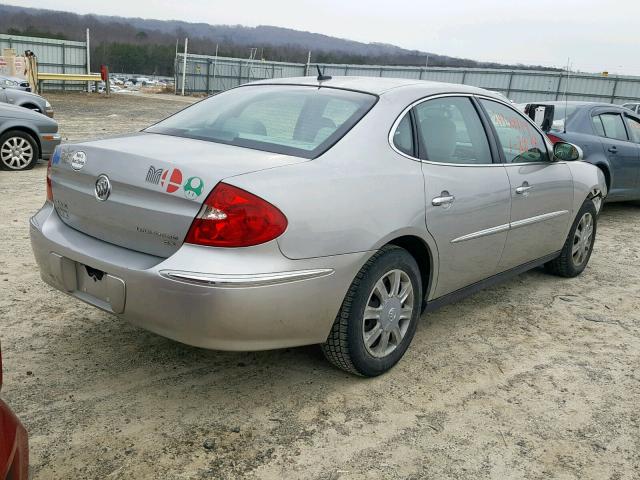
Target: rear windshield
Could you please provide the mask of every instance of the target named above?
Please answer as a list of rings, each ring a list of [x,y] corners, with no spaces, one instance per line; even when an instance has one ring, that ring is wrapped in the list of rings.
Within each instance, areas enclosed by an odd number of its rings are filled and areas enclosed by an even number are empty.
[[[563,131],[565,127],[565,123],[570,121],[579,109],[579,105],[568,105],[558,103],[556,104],[528,104],[528,115],[533,121],[545,131],[544,121],[546,116],[546,110],[550,108],[554,108],[552,121],[551,122],[546,129],[553,131]]]
[[[550,130],[559,131],[564,130],[565,126],[572,118],[579,109],[579,106],[573,105],[559,105],[559,104],[555,106],[553,122]]]
[[[228,90],[189,107],[145,130],[149,132],[197,139],[307,158],[315,158],[328,149],[362,118],[375,103],[378,97],[369,94],[322,87],[279,85],[252,85]]]

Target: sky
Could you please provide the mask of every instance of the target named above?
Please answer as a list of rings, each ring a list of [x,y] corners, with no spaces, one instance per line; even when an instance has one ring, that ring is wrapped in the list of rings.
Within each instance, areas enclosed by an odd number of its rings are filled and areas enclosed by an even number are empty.
[[[636,0],[525,0],[439,0],[225,0],[110,0],[106,2],[88,2],[84,0],[9,0],[1,3],[21,6],[69,11],[81,14],[91,13],[132,17],[179,20],[214,24],[271,25],[320,33],[365,42],[379,42],[446,55],[496,62],[534,64],[565,68],[569,61],[573,70],[596,72],[607,71],[611,74],[640,75],[640,1]]]

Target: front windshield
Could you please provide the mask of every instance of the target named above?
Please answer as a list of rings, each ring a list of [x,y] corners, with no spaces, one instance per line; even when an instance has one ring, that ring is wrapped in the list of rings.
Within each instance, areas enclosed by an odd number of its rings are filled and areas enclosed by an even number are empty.
[[[363,117],[376,102],[377,97],[369,94],[324,87],[281,85],[253,85],[233,89],[219,94],[196,104],[146,129],[146,132],[170,135],[197,139],[307,158],[315,158],[326,151]]]

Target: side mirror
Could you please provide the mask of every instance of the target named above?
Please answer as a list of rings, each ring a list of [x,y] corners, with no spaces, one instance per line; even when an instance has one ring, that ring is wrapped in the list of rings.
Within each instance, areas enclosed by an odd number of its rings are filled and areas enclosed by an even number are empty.
[[[556,160],[563,161],[577,161],[583,159],[583,152],[581,148],[573,144],[565,142],[555,142],[553,149],[553,153]]]

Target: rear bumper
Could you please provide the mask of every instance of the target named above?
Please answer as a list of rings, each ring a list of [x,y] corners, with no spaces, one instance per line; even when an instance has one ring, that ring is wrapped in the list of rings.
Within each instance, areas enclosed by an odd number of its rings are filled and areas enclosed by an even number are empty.
[[[0,399],[0,478],[4,479],[7,478],[13,480],[28,480],[28,474],[29,456],[28,445],[28,436],[24,427],[16,416],[8,406]]]
[[[31,220],[31,243],[43,280],[55,288],[104,310],[115,313],[134,324],[169,338],[195,346],[224,350],[259,350],[318,343],[325,340],[348,288],[359,269],[370,256],[369,252],[301,260],[290,260],[282,255],[275,241],[255,247],[235,249],[223,249],[185,245],[169,258],[163,259],[116,246],[78,232],[62,222],[51,204],[47,203]],[[105,272],[103,294],[94,296],[95,286],[84,278],[84,265]]]

